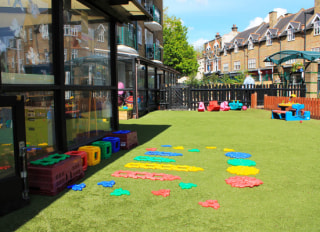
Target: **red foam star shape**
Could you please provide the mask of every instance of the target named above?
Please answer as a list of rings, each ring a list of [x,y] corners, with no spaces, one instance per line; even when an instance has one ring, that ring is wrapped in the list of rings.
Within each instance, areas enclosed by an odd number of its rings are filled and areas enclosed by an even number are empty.
[[[155,195],[163,195],[161,196],[166,197],[170,195],[170,189],[160,189],[162,190],[154,191],[150,191]]]
[[[211,207],[217,210],[219,207],[220,209],[220,205],[217,200],[206,200],[208,201],[202,202],[197,203],[201,205],[204,207]]]
[[[156,151],[158,149],[156,148],[146,148],[147,151]]]
[[[258,186],[264,183],[260,180],[255,178],[256,177],[242,176],[234,176],[225,180],[225,182],[233,187],[240,187],[238,188],[251,187]]]

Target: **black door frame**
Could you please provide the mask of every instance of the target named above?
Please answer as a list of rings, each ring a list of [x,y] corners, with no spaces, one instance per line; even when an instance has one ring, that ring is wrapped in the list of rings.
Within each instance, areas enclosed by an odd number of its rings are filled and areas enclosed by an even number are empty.
[[[11,211],[19,208],[29,203],[29,199],[27,179],[27,163],[26,150],[25,143],[26,145],[25,125],[25,121],[24,100],[23,96],[0,96],[0,107],[12,107],[12,120],[13,136],[15,171],[15,175],[0,180],[1,189],[0,192],[0,216],[5,214]]]

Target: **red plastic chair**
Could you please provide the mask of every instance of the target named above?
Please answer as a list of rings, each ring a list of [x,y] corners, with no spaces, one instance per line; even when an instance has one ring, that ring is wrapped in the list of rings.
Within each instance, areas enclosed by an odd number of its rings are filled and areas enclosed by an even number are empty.
[[[210,111],[219,111],[220,109],[220,104],[219,106],[218,101],[210,101],[208,107],[207,105],[207,110]]]

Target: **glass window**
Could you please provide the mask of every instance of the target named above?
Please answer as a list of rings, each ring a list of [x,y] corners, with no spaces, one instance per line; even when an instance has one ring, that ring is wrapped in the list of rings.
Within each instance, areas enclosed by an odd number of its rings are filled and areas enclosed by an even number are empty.
[[[33,160],[37,159],[45,154],[54,150],[56,142],[55,141],[55,134],[54,111],[54,99],[52,91],[36,91],[34,92],[13,92],[8,95],[20,95],[24,96],[25,103],[25,123],[26,139],[26,143],[29,148],[27,151],[28,160]],[[2,120],[7,122],[7,118]]]
[[[88,139],[102,136],[108,132],[112,130],[111,122],[112,114],[111,91],[67,91],[65,99],[66,103],[65,108],[66,123],[67,133],[67,138],[68,146],[74,146],[81,143],[88,141]]]
[[[148,66],[148,88],[152,89],[155,88],[155,68],[150,66]]]
[[[223,64],[223,70],[224,72],[228,72],[229,71],[229,67],[228,63],[224,63],[226,64]]]
[[[235,61],[234,64],[234,70],[240,70],[241,68],[240,61]]]
[[[252,40],[250,38],[248,45],[248,49],[250,50],[254,49],[254,45]]]
[[[266,45],[270,46],[271,44],[272,46],[272,38],[271,33],[267,33],[266,38]]]
[[[6,19],[1,24],[0,44],[1,74],[1,80],[3,84],[53,84],[54,80],[52,66],[52,57],[51,12],[51,0],[44,0],[40,1],[8,1],[7,7],[2,7],[0,15],[1,17]],[[17,3],[24,10],[21,10],[16,7]]]
[[[238,45],[236,44],[234,44],[234,52],[237,53],[238,53],[239,49],[238,51]]]
[[[136,62],[131,58],[119,56],[118,57],[117,67],[118,71],[118,106],[123,106],[125,105],[131,107],[133,102],[133,97],[132,99],[133,93],[133,82],[134,78],[133,75],[134,73],[132,69],[133,67],[133,62]]]
[[[292,41],[295,40],[294,28],[290,27],[290,29],[289,27],[287,31],[288,35],[287,33],[287,39],[288,41]]]
[[[0,180],[1,180],[8,177],[15,176],[15,169],[14,148],[13,128],[12,121],[12,108],[10,107],[0,107],[0,168]]]
[[[96,85],[111,86],[110,53],[109,24],[106,18],[100,14],[87,7],[75,0],[71,0],[71,9],[67,3],[64,9],[64,14],[66,15],[64,23],[64,41],[65,67],[66,77],[70,78],[65,82],[71,85]]]
[[[138,65],[138,74],[137,78],[138,78],[137,82],[138,86],[137,85],[138,89],[144,89],[145,87],[145,80],[146,66],[144,65]]]
[[[253,69],[256,68],[256,59],[248,59],[248,67],[249,69]]]
[[[137,34],[137,39],[139,44],[142,45],[142,30],[140,25],[138,25]]]
[[[320,21],[318,20],[319,21],[315,21],[314,24],[314,35],[320,35]]]

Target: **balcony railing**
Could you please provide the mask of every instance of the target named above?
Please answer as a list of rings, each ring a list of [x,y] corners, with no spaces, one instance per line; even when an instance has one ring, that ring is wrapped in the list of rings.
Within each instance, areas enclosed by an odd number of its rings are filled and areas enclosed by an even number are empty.
[[[161,49],[159,45],[155,44],[146,44],[146,58],[152,60],[156,60],[161,61]]]
[[[120,45],[125,45],[133,48],[137,50],[137,36],[136,29],[130,24],[126,25],[118,26],[117,33],[117,44]]]
[[[148,4],[146,5],[146,9],[153,17],[153,21],[158,22],[160,25],[161,23],[161,14],[160,10],[154,5],[152,4]]]

